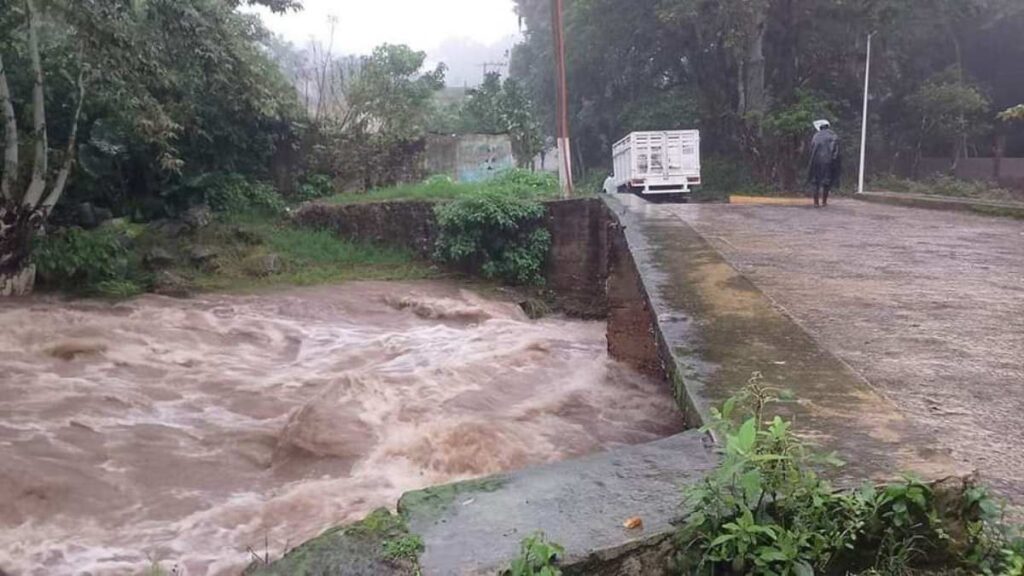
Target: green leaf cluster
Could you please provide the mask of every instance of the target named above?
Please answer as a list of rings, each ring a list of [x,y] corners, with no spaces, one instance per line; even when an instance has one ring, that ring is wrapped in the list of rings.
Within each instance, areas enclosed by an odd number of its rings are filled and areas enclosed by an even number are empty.
[[[901,575],[913,568],[939,566],[955,574],[1018,574],[1024,543],[1016,532],[995,521],[999,509],[983,490],[969,486],[960,503],[943,504],[941,495],[928,485],[912,478],[880,487],[867,486],[857,491],[838,491],[818,472],[843,465],[835,456],[816,453],[793,433],[790,423],[777,416],[764,419],[765,405],[779,400],[775,392],[762,386],[757,374],[745,391],[713,412],[713,423],[706,428],[721,441],[721,463],[704,481],[686,490],[686,508],[694,511],[678,534],[677,566],[683,574],[720,574],[795,575],[863,573]]]
[[[512,561],[510,568],[502,572],[502,576],[561,576],[562,572],[557,566],[557,559],[564,554],[564,548],[556,543],[551,543],[546,540],[543,534],[538,533],[524,539],[521,543],[520,555]]]
[[[551,242],[551,234],[544,228],[545,208],[537,198],[550,184],[549,180],[513,172],[486,184],[478,194],[463,197],[435,208],[440,233],[435,246],[435,256],[439,261],[456,265],[508,283],[522,285],[543,283],[543,268]]]
[[[180,211],[193,204],[208,204],[213,211],[221,213],[279,215],[285,212],[286,204],[283,198],[271,185],[264,182],[254,181],[239,173],[210,172],[185,180],[178,186],[170,188],[164,196],[167,204]]]
[[[123,297],[136,294],[141,290],[137,284],[128,278],[130,270],[129,252],[123,240],[116,231],[108,229],[86,231],[79,228],[70,228],[34,238],[32,254],[41,280],[60,289],[78,293],[104,294]]]

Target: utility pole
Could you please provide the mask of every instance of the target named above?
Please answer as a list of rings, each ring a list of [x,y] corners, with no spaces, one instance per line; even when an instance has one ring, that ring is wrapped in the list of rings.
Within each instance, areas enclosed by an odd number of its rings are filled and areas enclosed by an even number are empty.
[[[860,160],[858,190],[858,194],[864,193],[865,170],[868,112],[870,77],[871,53],[871,45],[874,32],[871,32],[867,37],[867,50],[865,74],[865,81],[863,105],[862,130],[861,137]]]
[[[551,0],[552,16],[552,33],[554,45],[554,56],[557,110],[556,124],[557,132],[557,145],[559,157],[559,176],[563,198],[570,198],[573,190],[569,129],[568,108],[568,95],[565,65],[565,52],[563,18],[563,0]]]

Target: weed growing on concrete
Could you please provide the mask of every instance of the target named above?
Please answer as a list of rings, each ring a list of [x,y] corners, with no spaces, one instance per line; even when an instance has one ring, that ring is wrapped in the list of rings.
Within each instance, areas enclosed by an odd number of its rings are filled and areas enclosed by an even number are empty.
[[[768,421],[764,416],[765,405],[777,399],[776,392],[763,386],[757,374],[744,391],[713,412],[713,423],[706,428],[716,434],[722,446],[722,460],[715,471],[685,493],[687,508],[695,511],[678,533],[677,567],[685,574],[749,574],[809,576],[815,574],[852,573],[903,575],[922,568],[939,569],[948,574],[1022,574],[1024,543],[1017,532],[999,523],[998,508],[985,491],[968,482],[929,485],[913,478],[881,487],[867,486],[858,491],[837,491],[817,471],[843,465],[832,455],[819,455],[792,433],[791,424],[776,416]]]
[[[561,576],[562,572],[557,566],[558,559],[565,551],[560,545],[548,542],[542,533],[538,533],[524,539],[521,543],[520,555],[512,561],[511,567],[503,572],[501,576]]]
[[[405,559],[415,562],[424,549],[424,544],[420,536],[413,534],[408,534],[400,538],[384,541],[383,546],[384,556],[391,559]]]

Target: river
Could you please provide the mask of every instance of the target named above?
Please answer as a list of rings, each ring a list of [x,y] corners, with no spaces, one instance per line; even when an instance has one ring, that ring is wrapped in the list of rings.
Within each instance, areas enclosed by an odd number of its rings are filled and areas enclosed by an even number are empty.
[[[238,575],[251,558],[249,550],[274,557],[331,526],[358,519],[377,506],[393,506],[403,491],[573,457],[626,444],[647,442],[683,428],[668,388],[608,358],[603,323],[554,318],[529,321],[514,303],[483,297],[446,282],[390,283],[363,282],[252,295],[214,295],[185,300],[148,296],[117,304],[41,297],[0,303],[0,496],[0,571],[16,576],[83,574],[101,575],[142,574],[155,563],[186,576]]]

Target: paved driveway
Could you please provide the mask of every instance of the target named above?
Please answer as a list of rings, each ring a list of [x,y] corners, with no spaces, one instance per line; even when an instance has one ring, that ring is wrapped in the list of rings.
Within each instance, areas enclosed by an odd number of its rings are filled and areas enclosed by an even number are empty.
[[[918,425],[927,428],[956,461],[968,469],[978,469],[986,481],[1020,505],[1024,505],[1024,221],[840,200],[823,210],[801,207],[710,205],[659,205],[651,209],[668,211],[691,224],[736,267],[825,346],[860,373]]]

